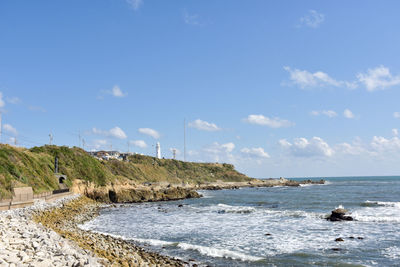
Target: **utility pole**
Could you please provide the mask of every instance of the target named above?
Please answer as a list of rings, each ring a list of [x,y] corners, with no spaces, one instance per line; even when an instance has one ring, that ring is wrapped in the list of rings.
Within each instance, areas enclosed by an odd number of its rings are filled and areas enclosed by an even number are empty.
[[[49,145],[52,145],[53,137],[53,136],[50,132],[49,137]]]
[[[186,121],[184,118],[184,161],[186,161]]]
[[[84,149],[85,151],[85,139],[82,138],[83,151]]]

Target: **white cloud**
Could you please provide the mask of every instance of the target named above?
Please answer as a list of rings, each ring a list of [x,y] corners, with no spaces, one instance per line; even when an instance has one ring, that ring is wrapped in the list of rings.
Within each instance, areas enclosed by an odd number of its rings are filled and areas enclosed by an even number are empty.
[[[155,130],[150,128],[140,128],[138,129],[139,133],[140,133],[150,136],[156,139],[159,139],[160,138],[160,134]]]
[[[260,114],[258,115],[253,115],[249,115],[249,116],[242,121],[244,121],[251,124],[255,124],[259,125],[266,126],[273,128],[276,128],[289,127],[294,125],[295,124],[287,120],[281,119],[276,117],[274,118],[270,118]]]
[[[396,128],[392,129],[392,135],[394,136],[398,136],[399,134],[399,133],[398,129],[394,129]]]
[[[335,111],[331,110],[322,110],[320,111],[311,111],[310,114],[314,116],[324,115],[328,117],[332,118],[337,116],[337,113]]]
[[[251,157],[260,158],[270,158],[270,155],[266,152],[265,152],[263,148],[259,147],[257,148],[244,148],[240,150],[243,154]]]
[[[314,10],[309,10],[308,14],[300,18],[300,25],[298,26],[307,26],[313,28],[317,28],[319,27],[321,23],[323,23],[325,19],[325,15]]]
[[[370,144],[372,149],[377,152],[383,153],[396,152],[400,152],[400,139],[396,136],[389,139],[379,136],[374,136]]]
[[[8,124],[4,124],[3,126],[3,130],[14,135],[17,135],[18,133],[17,131],[12,125]]]
[[[95,128],[92,129],[92,133],[97,135],[101,135],[109,137],[114,137],[120,139],[126,139],[127,137],[127,136],[123,130],[119,127],[115,127],[111,129],[107,131],[108,130],[102,130]]]
[[[235,144],[231,142],[223,144],[219,144],[218,142],[214,142],[214,143],[202,149],[203,154],[205,158],[211,159],[212,161],[221,162],[228,162],[232,161],[234,157],[231,153],[234,149],[235,148]]]
[[[119,86],[115,85],[112,89],[111,92],[111,94],[115,97],[121,98],[126,96],[128,94],[123,93]]]
[[[3,108],[5,105],[5,103],[3,99],[3,94],[4,93],[0,92],[0,108]]]
[[[146,142],[142,140],[133,140],[129,142],[131,144],[137,147],[142,148],[146,148],[147,146]]]
[[[22,101],[17,97],[7,97],[6,100],[8,103],[13,104],[18,104]]]
[[[381,65],[373,69],[369,69],[368,68],[367,73],[358,73],[357,77],[360,83],[363,83],[368,91],[383,90],[393,86],[400,85],[400,75],[394,76],[391,74],[389,69],[388,68]]]
[[[94,140],[93,145],[89,146],[91,147],[95,150],[98,150],[102,148],[103,149],[105,149],[106,144],[107,146],[107,141],[105,140]]]
[[[185,9],[183,12],[183,18],[185,23],[191,25],[201,26],[203,24],[200,21],[200,16],[196,14],[189,14],[187,10]]]
[[[307,70],[293,69],[287,66],[283,68],[290,73],[290,80],[292,84],[296,85],[303,89],[307,88],[324,87],[345,87],[351,89],[356,89],[361,83],[365,86],[368,91],[384,90],[390,87],[400,85],[400,75],[392,75],[388,67],[382,66],[382,65],[372,69],[368,69],[366,73],[358,73],[356,76],[356,81],[351,82],[347,81],[342,81],[334,79],[326,73],[319,71],[313,73]]]
[[[335,152],[344,154],[355,155],[364,155],[368,153],[369,153],[367,149],[363,145],[359,143],[355,143],[351,144],[345,142],[345,143],[338,144],[335,148]]]
[[[208,131],[217,131],[222,130],[216,124],[207,122],[208,121],[203,121],[199,119],[198,119],[194,121],[189,123],[189,127],[194,128],[199,130]]]
[[[319,71],[312,73],[306,70],[293,69],[285,65],[284,69],[290,73],[290,79],[293,84],[297,85],[303,89],[305,88],[322,87],[332,86],[335,87],[346,87],[350,89],[353,89],[357,87],[357,84],[353,82],[341,81],[336,80],[332,78],[327,74],[321,71]]]
[[[195,150],[190,150],[186,153],[190,156],[195,156],[199,155],[199,152]]]
[[[143,3],[143,0],[126,0],[126,1],[134,10],[138,10]]]
[[[394,118],[400,118],[400,112],[394,112],[393,115]]]
[[[345,109],[343,113],[344,117],[349,119],[353,119],[355,117],[351,110],[347,109]]]
[[[292,143],[284,139],[279,140],[280,146],[288,151],[292,155],[298,157],[312,157],[319,156],[330,157],[334,154],[334,150],[320,137],[314,137],[308,141],[306,138],[295,138]]]

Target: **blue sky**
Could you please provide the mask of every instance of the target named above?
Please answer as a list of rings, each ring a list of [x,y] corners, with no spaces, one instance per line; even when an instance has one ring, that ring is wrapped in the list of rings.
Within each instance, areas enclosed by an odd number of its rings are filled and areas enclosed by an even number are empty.
[[[238,170],[254,177],[364,175],[400,175],[400,141],[397,130],[400,126],[400,63],[398,59],[400,43],[400,20],[398,13],[400,2],[394,1],[215,1],[96,0],[42,1],[2,0],[0,4],[0,107],[3,119],[2,142],[28,147],[48,143],[50,133],[54,136],[53,142],[58,145],[79,146],[79,134],[85,141],[85,149],[116,149],[135,152],[153,155],[156,141],[161,143],[163,157],[172,158],[171,148],[178,148],[178,159],[183,159],[183,119],[187,121],[187,158],[192,161],[227,162],[235,164]]]

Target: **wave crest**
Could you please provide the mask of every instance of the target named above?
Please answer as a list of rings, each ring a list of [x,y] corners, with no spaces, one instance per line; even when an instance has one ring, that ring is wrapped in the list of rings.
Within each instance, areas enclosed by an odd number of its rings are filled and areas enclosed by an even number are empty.
[[[251,213],[256,211],[256,209],[252,207],[246,206],[232,206],[224,204],[218,204],[217,207],[217,212],[220,213],[233,213],[246,214]]]
[[[375,201],[371,201],[367,200],[361,204],[361,206],[370,207],[393,207],[400,208],[400,202],[393,202]]]
[[[199,252],[200,254],[213,257],[228,258],[244,261],[259,261],[264,259],[264,258],[248,255],[238,252],[232,251],[225,249],[221,249],[190,244],[184,243],[180,243],[179,242],[178,247],[185,250],[195,250]]]

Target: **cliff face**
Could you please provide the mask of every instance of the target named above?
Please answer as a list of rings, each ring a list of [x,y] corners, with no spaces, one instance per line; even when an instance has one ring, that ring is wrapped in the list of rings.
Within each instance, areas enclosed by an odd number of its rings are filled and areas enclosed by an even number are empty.
[[[129,163],[116,160],[100,161],[87,154],[83,149],[53,146],[34,147],[30,149],[18,148],[7,145],[0,145],[0,198],[10,197],[12,184],[31,186],[36,193],[58,189],[58,182],[54,174],[54,159],[56,155],[59,160],[59,173],[69,176],[65,183],[70,186],[78,179],[95,187],[110,187],[111,191],[114,184],[121,184],[125,183],[130,185],[141,184],[145,182],[154,183],[163,183],[180,184],[184,183],[195,184],[219,181],[229,182],[248,181],[252,179],[236,171],[233,165],[227,164],[203,163],[184,162],[170,159],[158,159],[149,156],[135,155],[129,157]]]

